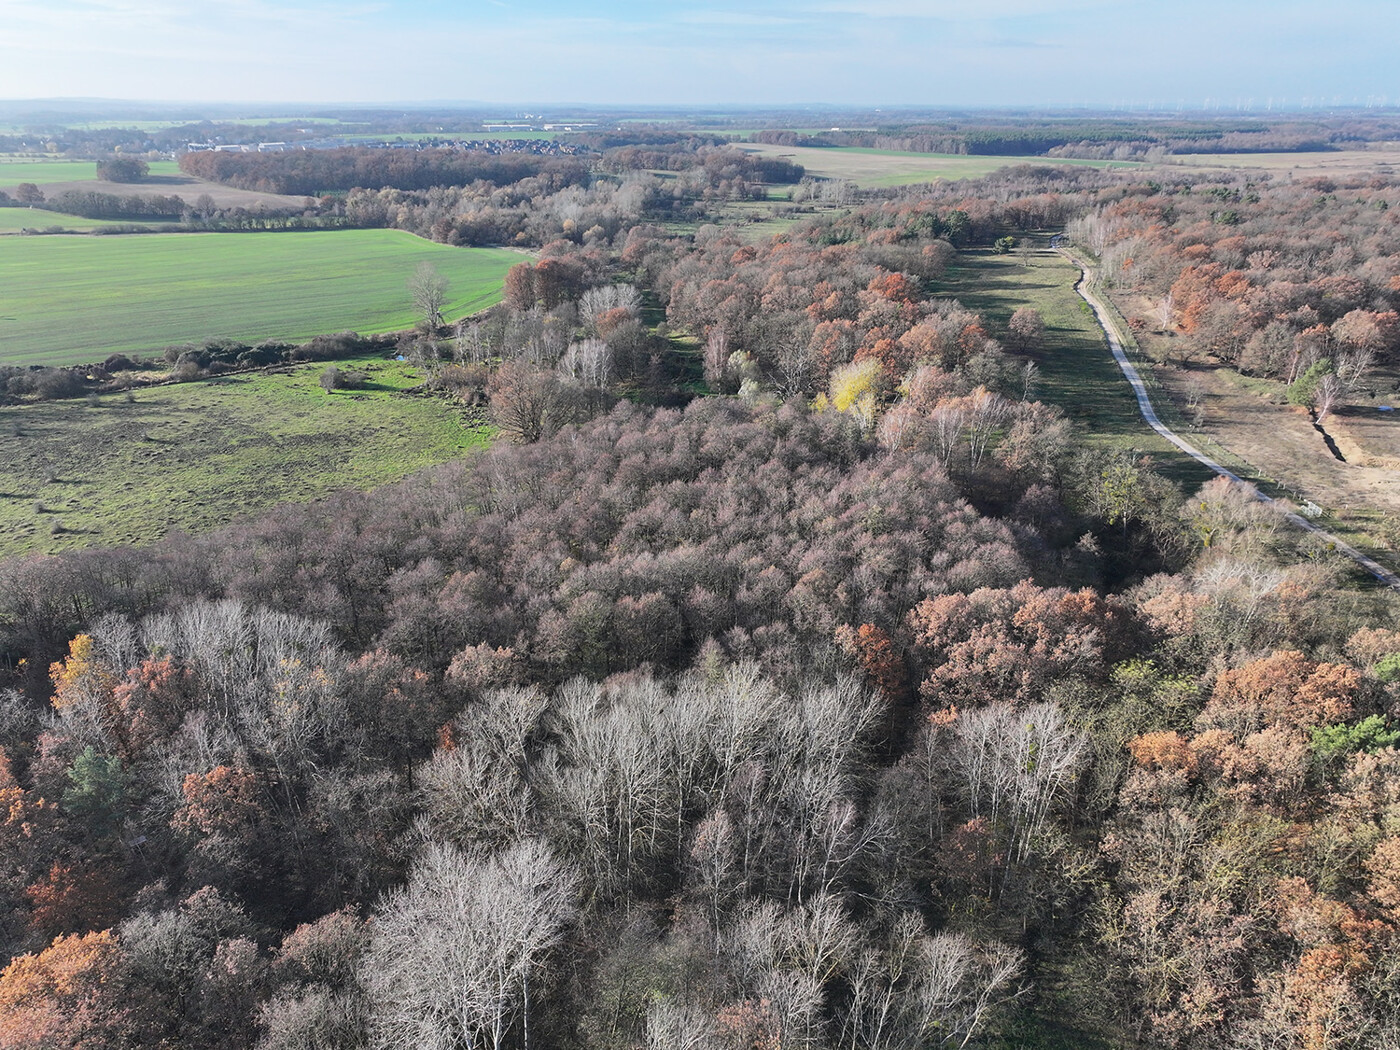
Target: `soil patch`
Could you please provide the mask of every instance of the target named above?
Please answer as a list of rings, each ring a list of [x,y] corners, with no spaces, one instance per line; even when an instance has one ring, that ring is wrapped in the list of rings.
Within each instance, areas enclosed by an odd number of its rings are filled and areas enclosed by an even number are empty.
[[[1395,403],[1397,370],[1379,370],[1357,403],[1340,407],[1324,420],[1325,435],[1317,430],[1306,410],[1284,403],[1284,384],[1245,376],[1212,362],[1196,361],[1182,368],[1170,352],[1172,340],[1158,333],[1139,333],[1138,342],[1157,363],[1154,370],[1182,416],[1189,420],[1197,413],[1191,403],[1199,402],[1200,430],[1288,490],[1335,511],[1373,510],[1400,516],[1400,417],[1400,413],[1378,412],[1378,405]],[[1119,298],[1133,315],[1150,316],[1151,303],[1131,297]],[[1324,438],[1330,437],[1343,459],[1336,458]]]

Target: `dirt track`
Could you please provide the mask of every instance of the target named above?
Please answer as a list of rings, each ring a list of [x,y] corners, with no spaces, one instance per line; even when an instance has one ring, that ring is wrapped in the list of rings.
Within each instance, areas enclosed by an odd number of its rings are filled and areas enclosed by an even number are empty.
[[[1075,288],[1093,310],[1104,332],[1114,356],[1133,391],[1144,419],[1152,429],[1203,465],[1220,475],[1247,486],[1260,501],[1275,503],[1271,497],[1261,492],[1168,428],[1161,422],[1149,398],[1145,384],[1123,350],[1120,335],[1107,310],[1090,289],[1093,273],[1087,265],[1065,252],[1081,269],[1081,280]],[[1400,591],[1400,577],[1333,534],[1295,513],[1285,510],[1285,516],[1294,526],[1312,533],[1329,543],[1334,549],[1350,558],[1376,579],[1395,590]]]

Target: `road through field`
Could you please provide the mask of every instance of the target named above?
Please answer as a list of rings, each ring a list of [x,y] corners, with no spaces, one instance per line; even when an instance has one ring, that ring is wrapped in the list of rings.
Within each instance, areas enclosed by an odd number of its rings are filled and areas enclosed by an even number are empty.
[[[1273,504],[1277,501],[1197,449],[1162,423],[1151,402],[1142,378],[1125,353],[1117,329],[1106,308],[1090,289],[1091,272],[1088,266],[1055,243],[1055,248],[1078,266],[1082,274],[1075,288],[1093,311],[1104,333],[1117,364],[1133,389],[1141,414],[1150,427],[1165,439],[1210,470],[1245,486],[1260,501]],[[1367,572],[1392,589],[1400,590],[1400,577],[1352,546],[1298,514],[1284,509],[1284,516],[1293,524],[1320,537],[1363,567]]]

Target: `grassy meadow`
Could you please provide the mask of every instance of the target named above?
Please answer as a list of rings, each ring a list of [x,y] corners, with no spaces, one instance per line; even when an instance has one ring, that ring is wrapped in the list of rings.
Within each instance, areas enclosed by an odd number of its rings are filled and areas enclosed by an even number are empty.
[[[93,219],[26,207],[0,207],[0,234],[14,234],[26,229],[47,230],[57,227],[70,231],[86,231],[103,227],[141,225],[156,226],[160,224],[152,221],[139,223],[128,220],[113,220]]]
[[[1001,335],[1013,311],[1024,305],[1038,310],[1047,328],[1042,349],[1031,356],[1039,369],[1039,379],[1032,396],[1062,408],[1077,427],[1077,437],[1086,447],[1127,449],[1152,455],[1160,471],[1191,490],[1213,476],[1150,429],[1140,416],[1132,390],[1116,364],[1091,310],[1073,288],[1080,271],[1064,257],[1041,249],[1023,261],[1015,254],[999,255],[985,249],[960,252],[956,264],[936,286],[937,295],[957,298],[962,304],[983,314],[993,335]]]
[[[96,361],[114,352],[149,352],[168,345],[219,337],[255,342],[266,339],[302,340],[321,333],[352,330],[367,334],[410,328],[417,319],[406,283],[421,262],[431,263],[449,282],[445,315],[451,318],[478,311],[499,301],[505,272],[523,256],[507,249],[453,248],[390,229],[274,233],[157,234],[108,237],[0,237],[0,364],[69,364]]]
[[[40,187],[51,184],[87,180],[96,181],[96,161],[65,161],[9,156],[0,156],[0,188],[12,189],[22,183],[31,183]],[[149,161],[150,174],[157,176],[176,176],[180,174],[177,162],[173,161]]]
[[[53,551],[76,546],[150,543],[172,529],[207,531],[242,515],[285,502],[307,501],[344,487],[368,488],[394,481],[416,470],[454,458],[486,443],[490,434],[470,426],[462,411],[441,398],[403,393],[422,378],[406,363],[374,359],[341,364],[370,374],[367,389],[326,393],[318,383],[325,364],[304,365],[185,384],[146,388],[89,401],[45,402],[0,408],[0,557],[30,551]]]

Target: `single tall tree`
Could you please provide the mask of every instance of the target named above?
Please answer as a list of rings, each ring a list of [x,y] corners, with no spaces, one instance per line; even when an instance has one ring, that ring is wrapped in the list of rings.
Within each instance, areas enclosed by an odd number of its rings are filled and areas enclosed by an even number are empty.
[[[444,324],[442,310],[446,303],[448,282],[431,263],[425,261],[420,264],[408,281],[408,285],[415,308],[422,314],[424,322],[431,328],[438,328]]]

